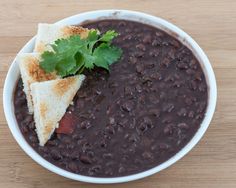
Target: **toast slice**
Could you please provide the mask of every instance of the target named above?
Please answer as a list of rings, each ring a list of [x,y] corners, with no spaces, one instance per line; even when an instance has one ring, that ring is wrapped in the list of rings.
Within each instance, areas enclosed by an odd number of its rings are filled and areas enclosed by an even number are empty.
[[[75,35],[79,35],[82,37],[80,38],[85,38],[88,36],[89,30],[89,29],[78,26],[63,26],[52,24],[43,23],[39,23],[38,25],[38,29],[35,46],[34,52],[38,52],[41,53],[45,51],[49,51],[52,50],[50,44],[53,44],[57,39],[71,37],[69,36]]]
[[[38,82],[31,84],[31,91],[33,100],[34,108],[34,118],[36,125],[36,131],[39,139],[39,143],[42,147],[50,138],[55,129],[58,128],[58,123],[61,119],[65,113],[67,108],[72,101],[77,91],[80,87],[85,77],[84,75],[78,75],[74,76],[61,79],[53,80],[42,82]]]
[[[18,62],[20,70],[23,83],[24,87],[24,89],[23,89],[26,95],[27,103],[29,111],[29,113],[33,114],[33,106],[31,94],[30,89],[30,85],[35,82],[40,82],[44,81],[51,80],[58,78],[58,76],[54,73],[47,73],[42,69],[40,68],[39,63],[40,55],[37,53],[23,53],[18,55],[16,61]]]

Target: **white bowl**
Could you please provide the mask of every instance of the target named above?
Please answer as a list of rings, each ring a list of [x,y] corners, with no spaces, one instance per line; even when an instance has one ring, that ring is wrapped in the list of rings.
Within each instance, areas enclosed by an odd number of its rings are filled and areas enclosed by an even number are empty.
[[[101,183],[105,184],[110,183],[115,183],[126,182],[143,178],[158,172],[168,167],[177,161],[189,152],[198,142],[202,137],[209,125],[215,109],[217,96],[217,92],[215,76],[208,58],[196,42],[186,33],[174,25],[160,18],[143,13],[125,10],[100,10],[98,11],[86,12],[64,19],[56,23],[57,24],[69,25],[78,24],[88,20],[105,19],[103,18],[114,19],[122,19],[138,21],[144,23],[146,23],[161,29],[178,38],[183,43],[190,48],[200,63],[205,75],[208,88],[208,105],[206,111],[205,117],[199,129],[189,143],[170,159],[153,168],[137,174],[127,176],[110,178],[99,178],[84,176],[72,173],[62,169],[54,165],[47,161],[36,152],[34,150],[25,140],[18,126],[14,113],[13,99],[15,87],[20,75],[18,65],[15,60],[12,62],[5,81],[3,93],[3,102],[5,115],[10,129],[14,137],[23,150],[34,160],[39,164],[52,172],[71,179],[85,182],[96,183]],[[28,52],[32,52],[35,42],[35,37],[33,37],[20,51],[19,53]]]

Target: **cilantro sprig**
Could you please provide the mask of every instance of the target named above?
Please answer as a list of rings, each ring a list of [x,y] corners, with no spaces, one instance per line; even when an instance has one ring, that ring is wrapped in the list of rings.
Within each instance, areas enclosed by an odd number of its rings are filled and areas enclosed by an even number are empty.
[[[92,70],[95,66],[103,68],[109,71],[109,66],[113,63],[117,61],[121,57],[122,51],[121,49],[111,44],[113,39],[119,35],[114,30],[110,30],[100,36],[99,32],[97,30],[93,30],[89,32],[89,33],[87,38],[82,38],[78,35],[72,36],[68,38],[64,39],[59,39],[54,42],[51,46],[53,50],[51,51],[45,51],[41,56],[40,67],[48,73],[55,71],[59,75],[63,77],[70,75],[79,74],[83,72],[85,69]]]

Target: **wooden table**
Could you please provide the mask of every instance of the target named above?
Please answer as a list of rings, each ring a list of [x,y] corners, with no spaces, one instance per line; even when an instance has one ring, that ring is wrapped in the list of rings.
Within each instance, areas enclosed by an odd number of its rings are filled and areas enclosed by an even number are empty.
[[[188,188],[192,187],[205,188],[236,188],[236,182],[236,85],[236,1],[234,0],[173,0],[169,3],[165,0],[73,0],[40,0],[36,1],[24,0],[0,0],[0,7],[0,92],[0,188],[10,188],[14,187],[23,188],[32,188],[47,187],[51,188],[74,187],[128,187],[143,188],[150,187],[173,188]],[[210,127],[204,137],[200,142],[188,155],[171,167],[157,174],[147,178],[129,183],[114,185],[96,185],[83,183],[70,180],[59,176],[50,172],[38,165],[29,157],[24,153],[13,138],[7,126],[2,107],[2,92],[4,80],[9,66],[16,54],[27,41],[36,33],[37,25],[40,22],[45,22],[52,23],[65,17],[86,11],[98,9],[112,9],[110,8],[129,9],[143,11],[163,18],[177,25],[191,35],[200,45],[204,49],[210,60],[214,69],[216,75],[218,86],[218,100],[217,109]]]

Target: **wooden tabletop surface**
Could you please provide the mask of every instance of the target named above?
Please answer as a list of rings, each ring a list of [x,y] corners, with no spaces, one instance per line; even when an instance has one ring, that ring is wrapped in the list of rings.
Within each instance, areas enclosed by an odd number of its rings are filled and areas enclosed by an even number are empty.
[[[82,187],[86,188],[91,187],[126,187],[145,188],[149,187],[174,188],[236,188],[236,182],[236,81],[236,0],[172,0],[170,1],[162,0],[59,0],[0,0],[0,107],[0,188],[10,188],[14,187],[23,188],[41,188],[48,187],[53,188]],[[150,177],[133,182],[115,185],[99,185],[89,184],[73,181],[59,176],[50,172],[37,164],[23,152],[14,139],[9,130],[3,113],[2,104],[2,92],[5,76],[12,61],[16,54],[27,41],[36,33],[37,25],[40,22],[45,22],[52,23],[63,18],[86,11],[100,9],[113,9],[111,8],[137,10],[161,17],[177,25],[191,35],[199,44],[207,54],[212,64],[217,79],[218,89],[218,99],[216,112],[209,128],[200,143],[186,156],[174,165],[163,171]]]

